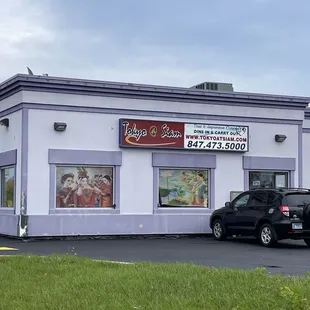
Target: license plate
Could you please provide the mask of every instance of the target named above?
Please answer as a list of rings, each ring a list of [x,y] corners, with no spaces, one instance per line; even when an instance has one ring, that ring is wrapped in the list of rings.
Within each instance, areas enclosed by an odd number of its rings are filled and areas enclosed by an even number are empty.
[[[302,229],[302,223],[293,223],[292,226],[293,229]]]

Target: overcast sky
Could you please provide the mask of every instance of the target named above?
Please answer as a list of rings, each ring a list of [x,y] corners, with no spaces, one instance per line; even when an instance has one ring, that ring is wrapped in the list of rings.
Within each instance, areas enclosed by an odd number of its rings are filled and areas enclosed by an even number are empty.
[[[304,0],[203,0],[44,0],[1,0],[0,37],[0,82],[17,73],[27,73],[26,67],[29,66],[35,74],[47,73],[52,76],[58,76],[128,82],[190,87],[195,84],[206,81],[232,82],[236,91],[241,91],[310,96],[310,42],[309,38],[310,24],[310,0]]]

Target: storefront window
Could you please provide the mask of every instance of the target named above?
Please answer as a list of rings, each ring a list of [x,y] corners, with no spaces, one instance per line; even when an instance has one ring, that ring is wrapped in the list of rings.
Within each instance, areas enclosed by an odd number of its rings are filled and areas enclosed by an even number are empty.
[[[288,187],[288,172],[263,171],[250,171],[249,174],[249,189],[262,188],[271,188]]]
[[[16,168],[12,167],[1,168],[1,207],[12,208],[14,207],[15,177],[15,169]]]
[[[160,207],[201,207],[208,208],[209,204],[208,186],[209,184],[209,170],[177,169],[159,169],[159,201]]]
[[[56,208],[99,208],[114,207],[113,200],[113,167],[91,167],[69,166],[58,166],[56,169]]]

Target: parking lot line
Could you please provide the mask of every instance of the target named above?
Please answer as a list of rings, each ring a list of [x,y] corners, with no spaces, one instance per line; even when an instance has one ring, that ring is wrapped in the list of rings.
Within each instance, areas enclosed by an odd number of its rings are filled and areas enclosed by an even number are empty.
[[[96,259],[91,259],[92,261],[97,262],[112,263],[117,264],[121,264],[132,265],[135,263],[131,262],[115,261],[104,260]],[[7,254],[0,254],[0,260],[2,256],[3,257],[15,257],[19,255],[10,254],[6,255]],[[42,258],[46,258],[48,256],[44,256],[38,255]],[[30,258],[31,258],[31,256],[27,256]]]
[[[15,248],[5,247],[0,247],[0,251],[16,251],[19,249]]]

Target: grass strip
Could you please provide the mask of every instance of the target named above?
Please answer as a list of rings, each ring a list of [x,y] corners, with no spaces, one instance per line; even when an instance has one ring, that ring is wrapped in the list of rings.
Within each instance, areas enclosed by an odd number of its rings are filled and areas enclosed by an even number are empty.
[[[0,257],[0,309],[21,309],[25,310],[46,309],[97,309],[125,310],[129,309],[162,310],[184,309],[237,310],[274,309],[281,310],[310,309],[310,274],[303,277],[282,277],[278,275],[270,275],[263,269],[258,269],[251,271],[209,268],[192,264],[155,264],[151,263],[121,264],[94,261],[90,259],[67,255],[63,256],[49,256],[45,257],[20,255],[12,257]]]

